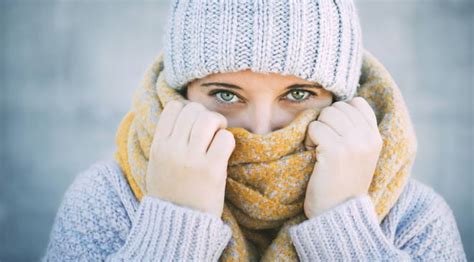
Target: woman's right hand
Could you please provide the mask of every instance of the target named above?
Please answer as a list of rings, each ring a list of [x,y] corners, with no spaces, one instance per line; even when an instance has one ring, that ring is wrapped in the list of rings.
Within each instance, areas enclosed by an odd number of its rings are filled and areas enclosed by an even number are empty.
[[[235,141],[232,133],[225,129],[227,125],[227,120],[223,115],[205,108],[202,104],[191,102],[185,105],[178,101],[170,101],[164,108],[160,115],[152,143],[145,182],[148,195],[155,196],[166,201],[200,210],[221,217],[223,210],[228,161],[235,146]]]

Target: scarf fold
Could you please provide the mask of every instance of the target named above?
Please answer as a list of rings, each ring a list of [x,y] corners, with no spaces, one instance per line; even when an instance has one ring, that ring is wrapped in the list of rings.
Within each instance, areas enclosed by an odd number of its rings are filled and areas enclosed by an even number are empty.
[[[304,140],[308,124],[318,117],[320,110],[311,108],[301,112],[285,127],[265,135],[253,134],[242,128],[226,128],[234,134],[236,146],[229,160],[224,209],[221,219],[232,228],[232,238],[221,256],[219,261],[272,261],[277,259],[299,260],[288,233],[288,227],[302,222],[307,219],[303,211],[305,191],[317,157],[315,150],[305,150]],[[417,141],[408,111],[399,89],[388,72],[378,60],[366,50],[364,50],[362,71],[356,96],[364,97],[374,110],[383,141],[383,145],[369,190],[369,194],[374,204],[379,222],[385,217],[398,198],[410,175],[417,151]],[[163,54],[161,51],[145,74],[141,86],[133,93],[132,107],[119,124],[116,134],[117,150],[114,154],[135,196],[140,201],[145,194],[145,179],[151,144],[159,116],[167,102],[174,100],[186,100],[176,90],[169,87],[164,79],[163,68]]]

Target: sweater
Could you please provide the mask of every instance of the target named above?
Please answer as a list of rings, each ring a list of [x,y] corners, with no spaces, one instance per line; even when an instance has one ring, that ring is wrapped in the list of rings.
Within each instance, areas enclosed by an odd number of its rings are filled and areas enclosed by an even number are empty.
[[[139,202],[135,197],[118,163],[113,159],[104,159],[98,161],[79,173],[66,191],[55,218],[46,250],[41,261],[217,261],[231,238],[231,229],[222,219],[214,215],[146,195]],[[290,227],[289,232],[293,244],[301,261],[332,261],[336,260],[379,261],[404,261],[408,260],[439,261],[467,261],[457,226],[452,211],[444,199],[430,187],[410,177],[398,200],[380,224],[369,195],[362,195],[352,198],[317,216]]]
[[[299,258],[288,233],[289,227],[308,219],[304,213],[304,203],[307,187],[311,176],[317,176],[315,165],[318,157],[317,148],[305,148],[304,143],[310,122],[319,118],[320,108],[309,107],[295,116],[290,123],[279,129],[266,134],[255,134],[244,128],[237,126],[225,128],[234,135],[235,147],[228,161],[224,204],[221,219],[231,227],[232,237],[220,258],[221,262],[248,261],[273,261],[277,260],[294,261]],[[417,140],[411,119],[400,90],[388,71],[369,51],[365,50],[361,75],[357,95],[366,100],[377,117],[377,125],[383,144],[368,190],[380,222],[397,200],[411,173],[417,150]],[[138,201],[147,194],[146,177],[154,139],[161,113],[168,102],[175,100],[186,102],[191,102],[183,94],[170,87],[164,76],[164,52],[160,52],[147,69],[141,85],[133,95],[131,107],[122,119],[116,132],[117,151],[113,153]],[[162,148],[171,152],[173,148]]]

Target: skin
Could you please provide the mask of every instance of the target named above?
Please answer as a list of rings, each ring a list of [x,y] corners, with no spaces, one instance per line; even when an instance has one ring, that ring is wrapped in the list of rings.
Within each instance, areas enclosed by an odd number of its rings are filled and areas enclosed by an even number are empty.
[[[331,92],[323,89],[321,85],[292,76],[285,76],[275,73],[263,74],[247,70],[237,72],[213,74],[195,81],[188,85],[187,96],[190,101],[195,101],[200,103],[210,110],[220,113],[227,118],[229,127],[242,127],[255,134],[265,134],[284,127],[301,111],[308,108],[323,108],[330,105],[334,100]],[[219,83],[235,85],[240,89],[219,85]]]
[[[383,143],[377,125],[375,114],[365,99],[356,97],[347,102],[340,101],[334,102],[333,94],[318,84],[294,76],[271,73],[265,74],[245,70],[237,72],[217,73],[195,80],[188,84],[184,94],[191,102],[186,104],[176,101],[168,103],[161,114],[152,144],[146,179],[147,194],[178,204],[189,207],[221,217],[224,203],[227,164],[235,145],[234,135],[223,128],[230,127],[242,127],[254,133],[263,134],[277,130],[291,122],[298,113],[310,107],[322,108],[320,115],[308,127],[305,144],[308,149],[316,149],[317,159],[306,191],[304,211],[308,218],[314,217],[356,196],[367,193]]]

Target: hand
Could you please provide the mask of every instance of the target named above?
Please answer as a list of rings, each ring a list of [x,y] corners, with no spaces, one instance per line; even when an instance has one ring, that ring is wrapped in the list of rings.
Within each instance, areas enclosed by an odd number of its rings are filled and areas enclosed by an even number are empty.
[[[207,110],[202,104],[191,102],[185,105],[178,101],[170,101],[163,110],[159,119],[152,143],[146,177],[146,186],[148,194],[170,202],[200,210],[221,217],[223,210],[228,160],[235,147],[235,141],[232,133],[224,129],[228,125],[225,117],[219,113]]]
[[[304,209],[305,214],[308,218],[312,218],[333,207],[357,195],[367,194],[376,166],[383,143],[381,136],[378,129],[376,117],[372,109],[365,99],[361,97],[356,97],[348,102],[340,101],[336,102],[322,110],[317,120],[311,122],[308,128],[305,144],[308,147],[316,146],[316,162],[306,190]]]

